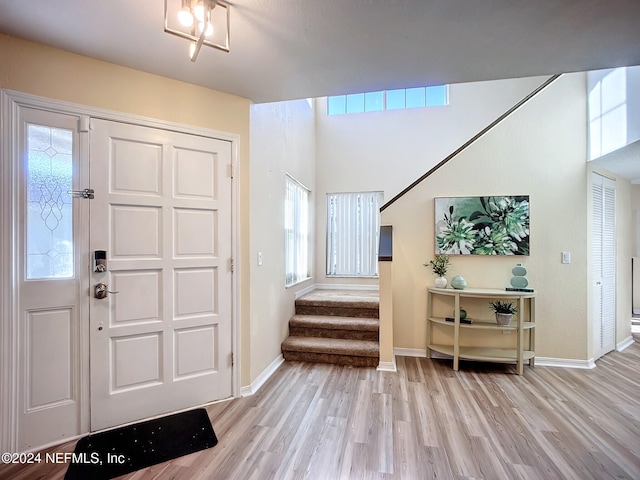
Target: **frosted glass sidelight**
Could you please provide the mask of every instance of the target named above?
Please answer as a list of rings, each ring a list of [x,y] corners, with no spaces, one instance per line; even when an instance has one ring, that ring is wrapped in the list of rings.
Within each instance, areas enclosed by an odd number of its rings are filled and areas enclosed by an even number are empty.
[[[26,275],[28,280],[41,279],[61,279],[74,277],[73,212],[72,198],[66,193],[72,189],[73,165],[73,131],[45,126],[29,124],[27,132],[27,172],[26,176],[27,190],[26,207],[27,211],[26,234]]]

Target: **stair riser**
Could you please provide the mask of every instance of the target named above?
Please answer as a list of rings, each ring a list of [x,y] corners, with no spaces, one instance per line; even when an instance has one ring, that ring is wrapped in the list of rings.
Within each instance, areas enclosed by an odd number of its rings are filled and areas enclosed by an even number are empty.
[[[322,337],[320,338],[333,338],[361,340],[379,341],[379,332],[371,331],[346,330],[323,328],[319,329],[289,326],[290,336]]]
[[[316,363],[325,363],[343,365],[347,365],[357,367],[377,367],[379,363],[379,357],[365,357],[353,356],[307,352],[287,351],[283,351],[284,359],[288,361],[296,361]]]
[[[313,315],[336,316],[363,318],[379,318],[379,309],[375,308],[356,308],[342,307],[324,306],[302,305],[296,304],[296,314],[303,315]]]

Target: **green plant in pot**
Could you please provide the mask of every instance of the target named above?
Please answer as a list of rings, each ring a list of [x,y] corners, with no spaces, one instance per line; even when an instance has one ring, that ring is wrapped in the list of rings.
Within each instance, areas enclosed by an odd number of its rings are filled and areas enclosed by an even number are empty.
[[[428,266],[432,268],[433,273],[437,275],[435,286],[439,288],[446,288],[447,282],[446,278],[444,277],[450,265],[450,260],[448,255],[444,254],[440,254],[435,256],[436,257],[423,265]]]
[[[496,318],[497,323],[500,325],[507,326],[511,324],[512,319],[513,315],[517,313],[517,309],[512,302],[503,301],[499,300],[494,301],[490,302],[490,308],[494,311]]]

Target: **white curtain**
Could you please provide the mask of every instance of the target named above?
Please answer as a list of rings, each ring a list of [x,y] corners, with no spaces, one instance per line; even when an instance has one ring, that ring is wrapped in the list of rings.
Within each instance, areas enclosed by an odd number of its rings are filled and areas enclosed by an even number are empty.
[[[378,251],[380,218],[379,211],[383,196],[383,192],[359,192],[355,193],[333,193],[327,195],[327,275],[336,276],[378,276]]]

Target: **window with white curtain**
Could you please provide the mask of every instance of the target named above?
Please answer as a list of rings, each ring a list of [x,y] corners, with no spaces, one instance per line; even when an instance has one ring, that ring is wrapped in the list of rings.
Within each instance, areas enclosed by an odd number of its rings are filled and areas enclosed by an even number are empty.
[[[378,276],[378,251],[380,220],[380,208],[383,198],[383,192],[358,192],[354,193],[335,193],[327,194],[327,276],[374,277]]]
[[[308,255],[309,243],[308,239],[309,221],[309,190],[287,174],[286,179],[285,210],[285,286],[291,286],[310,277]]]

